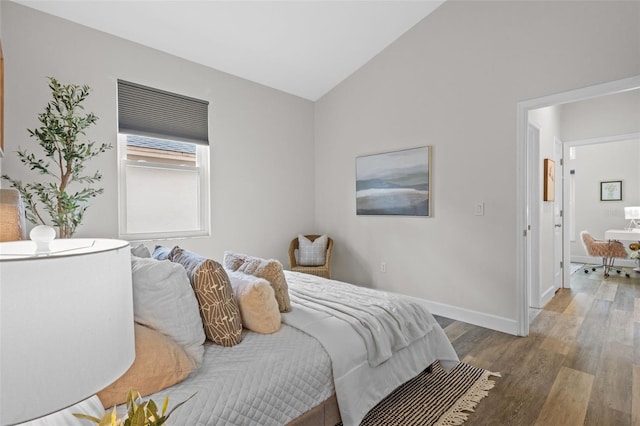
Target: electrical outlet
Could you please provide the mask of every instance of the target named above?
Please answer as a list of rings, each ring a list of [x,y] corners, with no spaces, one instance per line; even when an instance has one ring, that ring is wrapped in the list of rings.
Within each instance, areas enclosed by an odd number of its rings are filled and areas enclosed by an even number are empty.
[[[479,202],[475,204],[474,211],[474,215],[477,216],[484,216],[484,204],[483,202]]]
[[[387,267],[386,262],[381,262],[380,265],[380,272],[382,273],[386,273],[387,269]]]

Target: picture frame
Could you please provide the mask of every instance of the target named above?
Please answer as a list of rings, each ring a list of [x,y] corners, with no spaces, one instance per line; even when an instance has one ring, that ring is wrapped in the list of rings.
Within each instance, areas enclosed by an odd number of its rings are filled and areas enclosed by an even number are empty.
[[[545,157],[544,162],[543,197],[543,201],[555,201],[555,161],[554,161]]]
[[[432,213],[431,195],[432,191],[431,172],[431,146],[413,148],[356,157],[356,215],[378,215],[431,217]]]
[[[600,201],[622,201],[622,181],[600,181]]]

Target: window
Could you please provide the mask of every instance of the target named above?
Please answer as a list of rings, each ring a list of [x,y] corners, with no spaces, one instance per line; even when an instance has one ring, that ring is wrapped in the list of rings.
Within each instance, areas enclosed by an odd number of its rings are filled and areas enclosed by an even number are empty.
[[[208,106],[207,102],[118,80],[119,133],[118,138],[120,202],[119,228],[121,238],[132,240],[157,239],[209,235],[209,158],[208,135]]]

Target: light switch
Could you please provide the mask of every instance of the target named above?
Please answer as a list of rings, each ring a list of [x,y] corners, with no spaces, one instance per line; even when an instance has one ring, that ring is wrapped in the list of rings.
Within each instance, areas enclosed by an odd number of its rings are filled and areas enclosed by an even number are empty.
[[[483,202],[479,202],[475,204],[474,213],[475,216],[484,216],[484,204]]]

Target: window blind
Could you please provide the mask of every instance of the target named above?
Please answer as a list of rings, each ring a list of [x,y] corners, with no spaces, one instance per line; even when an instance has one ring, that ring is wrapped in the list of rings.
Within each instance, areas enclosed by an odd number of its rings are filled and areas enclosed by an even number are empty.
[[[119,133],[148,136],[164,139],[181,141],[205,145],[209,145],[208,130],[208,101],[201,100],[157,89],[121,80],[118,80],[118,123]]]

